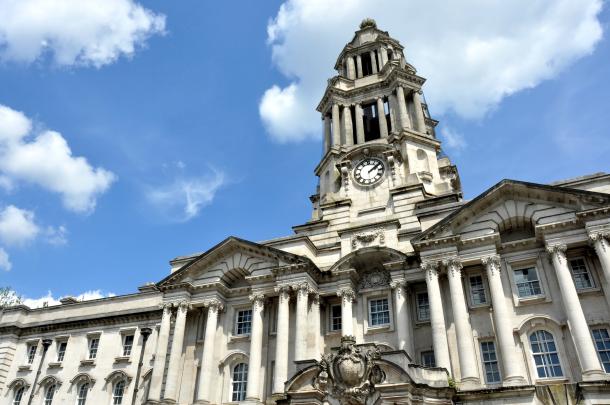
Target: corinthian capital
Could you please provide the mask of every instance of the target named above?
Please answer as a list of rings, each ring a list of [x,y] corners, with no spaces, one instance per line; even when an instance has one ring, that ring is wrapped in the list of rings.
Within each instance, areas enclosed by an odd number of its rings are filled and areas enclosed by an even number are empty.
[[[442,262],[444,266],[448,269],[449,273],[453,276],[459,276],[463,267],[463,265],[459,259],[458,257],[453,257],[445,259]]]
[[[278,293],[279,297],[280,303],[285,302],[289,302],[290,296],[290,289],[291,289],[289,285],[279,285],[275,287],[275,291]]]
[[[210,299],[205,301],[204,303],[204,307],[207,307],[209,312],[210,311],[214,313],[218,313],[221,312],[224,308],[224,303],[220,300],[216,298],[212,298]]]
[[[260,309],[262,310],[264,306],[264,301],[265,297],[263,293],[259,292],[255,292],[249,295],[249,299],[252,303],[255,308]]]
[[[556,257],[562,260],[566,260],[566,254],[567,246],[564,244],[558,244],[554,245],[547,245],[546,247],[547,253],[553,257]]]
[[[500,256],[498,255],[492,255],[490,256],[484,257],[481,259],[482,263],[486,266],[488,270],[492,272],[492,274],[497,271],[498,273],[501,269],[500,264]]]
[[[291,287],[297,294],[298,295],[307,295],[311,292],[313,292],[313,290],[309,284],[310,283],[304,282],[300,282],[302,283],[297,283],[292,285]]]
[[[603,241],[609,242],[610,240],[610,232],[608,231],[590,231],[588,235],[590,241],[593,243],[600,241],[605,242]]]
[[[337,292],[337,296],[341,298],[345,301],[352,302],[355,300],[356,296],[355,291],[350,287],[340,287]]]

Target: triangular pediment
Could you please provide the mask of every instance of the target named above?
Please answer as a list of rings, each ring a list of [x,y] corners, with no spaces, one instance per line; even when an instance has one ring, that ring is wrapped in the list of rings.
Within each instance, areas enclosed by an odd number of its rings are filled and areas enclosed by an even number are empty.
[[[277,249],[234,237],[229,237],[217,245],[205,252],[196,256],[156,285],[160,288],[166,288],[173,285],[186,284],[194,287],[212,284],[219,284],[227,288],[240,288],[249,286],[248,277],[257,276],[271,275],[273,269],[294,264],[314,265],[309,259]]]
[[[578,214],[584,212],[610,206],[610,195],[582,190],[509,180],[503,180],[463,206],[412,240],[413,244],[421,244],[429,241],[458,238],[462,240],[481,237],[498,233],[514,232],[513,238],[520,238],[524,239],[541,226],[570,221],[578,221]]]

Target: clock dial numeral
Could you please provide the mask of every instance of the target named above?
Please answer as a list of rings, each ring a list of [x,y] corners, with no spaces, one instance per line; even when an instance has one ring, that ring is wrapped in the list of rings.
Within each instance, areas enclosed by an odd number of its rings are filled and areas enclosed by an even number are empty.
[[[377,182],[382,178],[385,171],[385,167],[382,161],[376,158],[367,158],[359,163],[354,170],[354,177],[357,182],[363,185],[371,185]]]

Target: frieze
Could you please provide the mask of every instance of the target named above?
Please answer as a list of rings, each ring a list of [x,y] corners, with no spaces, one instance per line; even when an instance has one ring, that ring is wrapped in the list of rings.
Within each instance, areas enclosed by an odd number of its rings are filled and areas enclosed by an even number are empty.
[[[379,245],[385,245],[385,231],[381,228],[377,228],[372,231],[366,232],[362,232],[352,235],[351,240],[351,244],[352,250],[356,250],[359,246],[364,247],[371,245],[377,238]]]
[[[363,289],[379,287],[387,287],[390,283],[391,279],[390,275],[388,271],[384,269],[371,269],[373,270],[366,271],[362,273],[359,285],[359,289]]]

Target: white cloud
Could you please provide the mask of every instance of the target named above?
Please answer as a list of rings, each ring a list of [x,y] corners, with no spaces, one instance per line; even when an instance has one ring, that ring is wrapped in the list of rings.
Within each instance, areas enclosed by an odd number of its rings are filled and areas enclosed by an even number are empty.
[[[23,304],[31,308],[40,308],[46,306],[60,305],[60,299],[64,297],[55,298],[50,290],[46,295],[41,297],[35,298],[29,298],[25,297],[23,300]],[[73,297],[80,301],[85,301],[115,296],[115,293],[104,293],[100,290],[90,290]]]
[[[322,96],[328,78],[335,74],[332,68],[341,49],[350,39],[364,17],[374,17],[380,29],[386,30],[404,45],[406,57],[428,81],[424,89],[433,112],[441,114],[451,111],[470,119],[481,117],[498,105],[505,97],[554,77],[576,60],[591,53],[603,34],[598,17],[602,4],[602,0],[545,0],[537,2],[526,0],[505,1],[497,0],[482,2],[475,0],[448,2],[441,0],[383,0],[379,1],[341,0],[330,2],[323,0],[287,0],[268,26],[268,40],[271,46],[273,63],[290,82],[286,87],[274,85],[264,93],[258,110],[269,134],[278,141],[301,140],[308,137],[319,138],[322,133],[319,114],[313,111]]]
[[[443,145],[447,147],[456,151],[460,151],[466,148],[467,143],[462,134],[455,131],[451,128],[443,125],[440,132],[443,140]]]
[[[62,225],[57,227],[49,226],[45,229],[45,238],[48,243],[55,246],[59,246],[67,244],[67,236],[68,232],[65,226]]]
[[[164,33],[165,16],[154,13],[132,0],[2,0],[0,4],[0,60],[30,63],[48,55],[57,65],[92,65],[98,67],[113,62],[123,55],[129,57],[152,35]]]
[[[10,271],[12,267],[12,262],[11,264],[9,256],[8,254],[4,249],[0,247],[0,269],[1,269],[5,271]]]
[[[98,195],[106,191],[117,177],[111,172],[101,168],[93,168],[84,157],[74,156],[67,142],[59,132],[48,130],[34,131],[31,121],[22,113],[5,106],[0,105],[0,175],[9,180],[9,184],[19,181],[23,181],[37,185],[47,190],[61,194],[64,207],[70,210],[83,213],[89,213],[94,210]]]
[[[223,173],[214,169],[211,174],[198,177],[187,178],[181,177],[168,184],[149,189],[146,195],[149,202],[171,220],[181,222],[187,221],[197,216],[202,208],[212,202],[218,189],[225,183],[225,177]]]
[[[30,242],[36,238],[41,230],[35,222],[34,213],[31,211],[21,209],[12,205],[9,205],[0,211],[0,241],[5,244],[10,245],[21,245]]]

